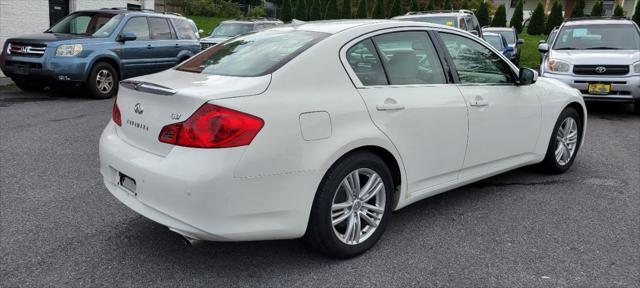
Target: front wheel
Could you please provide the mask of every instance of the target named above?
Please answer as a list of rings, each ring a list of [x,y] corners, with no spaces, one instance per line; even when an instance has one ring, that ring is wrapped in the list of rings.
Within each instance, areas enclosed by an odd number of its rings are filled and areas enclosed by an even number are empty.
[[[104,62],[100,62],[95,64],[91,71],[86,85],[87,91],[93,98],[100,99],[105,99],[113,97],[117,93],[118,85],[118,75],[115,70],[113,66]]]
[[[389,220],[393,203],[393,181],[390,171],[382,159],[373,153],[365,152],[357,152],[341,159],[331,167],[323,179],[318,189],[313,205],[307,230],[304,239],[310,246],[323,253],[336,258],[348,258],[361,254],[373,246],[380,238]]]
[[[558,174],[566,172],[570,167],[574,161],[579,148],[582,137],[582,123],[578,113],[574,108],[565,108],[560,115],[556,123],[550,140],[545,158],[541,164],[541,168],[545,171],[552,174]]]

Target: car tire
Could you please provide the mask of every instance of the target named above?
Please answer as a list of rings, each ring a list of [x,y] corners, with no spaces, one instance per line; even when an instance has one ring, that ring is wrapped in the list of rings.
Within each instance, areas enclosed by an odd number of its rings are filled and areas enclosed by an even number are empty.
[[[12,79],[18,88],[24,91],[37,92],[45,90],[46,84],[38,83],[32,83],[25,80]]]
[[[118,75],[115,69],[111,64],[104,62],[97,62],[92,68],[86,85],[87,91],[92,98],[99,99],[107,99],[112,97],[117,94],[118,86]]]
[[[567,107],[561,113],[555,125],[549,141],[548,148],[544,160],[540,165],[543,171],[552,174],[558,174],[566,172],[571,166],[579,150],[582,138],[582,121],[577,111],[573,108]]]
[[[370,249],[379,239],[383,233],[391,215],[393,203],[393,180],[389,169],[383,160],[373,153],[362,151],[350,154],[337,161],[327,172],[318,188],[313,204],[307,229],[304,238],[305,242],[317,251],[329,256],[342,259],[356,256]],[[352,196],[348,192],[348,187],[361,187],[363,192]],[[355,185],[355,174],[360,183]],[[373,184],[368,186],[370,180]]]
[[[634,103],[634,111],[636,114],[640,114],[640,100],[636,100]]]

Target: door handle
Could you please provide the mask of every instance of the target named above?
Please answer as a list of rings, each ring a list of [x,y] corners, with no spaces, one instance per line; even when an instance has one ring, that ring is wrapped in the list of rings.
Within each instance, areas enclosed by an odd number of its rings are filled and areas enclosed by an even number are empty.
[[[393,103],[386,103],[384,104],[379,104],[376,106],[377,110],[382,111],[388,111],[401,110],[405,109],[405,106],[401,104]]]
[[[484,107],[489,105],[489,104],[484,98],[480,96],[476,96],[474,100],[470,101],[470,106],[477,107]]]

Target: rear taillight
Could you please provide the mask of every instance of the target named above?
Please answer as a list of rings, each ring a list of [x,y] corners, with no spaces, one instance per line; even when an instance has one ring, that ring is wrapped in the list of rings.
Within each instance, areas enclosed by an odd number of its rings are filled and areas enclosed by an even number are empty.
[[[114,104],[112,110],[112,118],[115,123],[119,126],[122,126],[121,115],[120,110],[117,104],[117,98],[115,102],[114,100]]]
[[[210,104],[204,104],[185,121],[164,126],[161,131],[159,137],[160,142],[181,146],[201,148],[218,148],[233,147],[249,145],[264,125],[263,119],[241,112]]]

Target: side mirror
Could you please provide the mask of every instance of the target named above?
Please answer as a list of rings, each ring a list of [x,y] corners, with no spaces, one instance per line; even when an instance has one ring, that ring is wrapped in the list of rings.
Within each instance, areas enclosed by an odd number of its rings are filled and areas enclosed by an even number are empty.
[[[524,39],[518,39],[516,43],[516,45],[521,45],[525,43]]]
[[[518,85],[528,85],[532,84],[536,82],[538,77],[538,73],[535,71],[529,68],[524,68],[520,69],[519,74]]]
[[[540,43],[538,46],[538,48],[539,52],[546,53],[549,51],[549,44],[547,43]]]
[[[514,47],[509,45],[510,46],[506,46],[505,48],[505,52],[512,52],[516,49]]]
[[[204,32],[204,30],[203,29],[199,29],[198,32],[199,34],[203,34]]]
[[[120,42],[122,42],[133,41],[137,39],[137,37],[135,33],[131,32],[124,32],[126,33],[119,34],[116,40]]]

